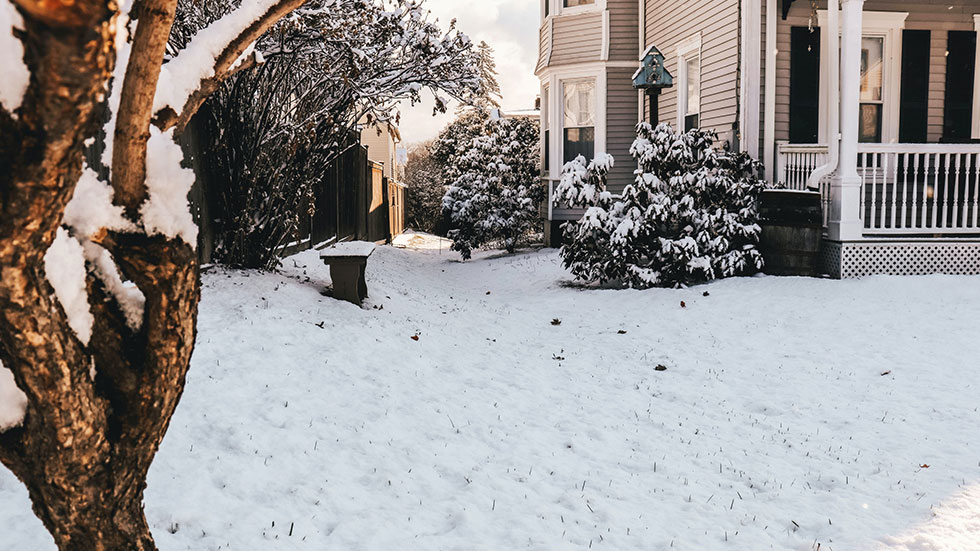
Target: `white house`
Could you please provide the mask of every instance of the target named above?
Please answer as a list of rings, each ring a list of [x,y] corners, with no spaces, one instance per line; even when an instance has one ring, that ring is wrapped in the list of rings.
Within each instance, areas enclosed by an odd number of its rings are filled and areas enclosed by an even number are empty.
[[[657,119],[682,128],[696,126],[716,130],[724,140],[764,161],[769,179],[801,190],[809,185],[820,189],[824,198],[826,231],[821,263],[825,271],[838,278],[879,273],[980,273],[980,92],[977,39],[980,22],[980,0],[913,1],[897,0],[628,0],[541,0],[540,52],[537,73],[542,83],[544,175],[553,187],[563,163],[579,153],[611,153],[618,163],[609,180],[614,192],[633,178],[628,146],[634,124],[650,118],[647,99],[630,87],[640,54],[653,44],[663,53],[676,84],[662,94]],[[562,221],[579,215],[576,211],[550,208],[549,237]]]

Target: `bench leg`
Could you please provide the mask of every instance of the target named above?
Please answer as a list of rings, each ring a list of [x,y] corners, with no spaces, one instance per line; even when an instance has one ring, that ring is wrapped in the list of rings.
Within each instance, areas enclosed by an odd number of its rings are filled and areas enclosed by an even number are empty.
[[[359,266],[359,270],[358,287],[358,293],[361,301],[362,300],[368,297],[368,291],[366,283],[365,275],[366,267],[366,263]]]
[[[357,305],[361,304],[362,299],[359,287],[361,281],[363,277],[363,268],[356,265],[344,264],[337,264],[330,267],[331,278],[333,282],[333,293],[335,298],[347,301]]]

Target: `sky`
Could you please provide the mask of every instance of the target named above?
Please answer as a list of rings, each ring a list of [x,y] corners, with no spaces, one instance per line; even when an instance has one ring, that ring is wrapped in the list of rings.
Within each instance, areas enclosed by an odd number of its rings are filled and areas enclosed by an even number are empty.
[[[532,109],[540,87],[539,80],[533,75],[537,57],[538,32],[540,21],[539,2],[532,0],[426,0],[425,4],[445,29],[453,18],[457,19],[457,27],[475,42],[485,41],[494,49],[499,81],[503,97],[501,104],[504,109]],[[412,107],[406,102],[401,107],[401,122],[399,126],[404,146],[436,137],[439,131],[451,121],[454,115],[454,108],[444,115],[432,116],[433,103],[429,95],[424,103]]]

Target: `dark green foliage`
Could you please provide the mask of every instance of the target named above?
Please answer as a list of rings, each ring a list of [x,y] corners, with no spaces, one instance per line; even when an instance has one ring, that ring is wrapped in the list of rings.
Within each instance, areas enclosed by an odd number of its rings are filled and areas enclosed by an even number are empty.
[[[577,278],[588,281],[619,281],[631,287],[676,286],[753,273],[762,268],[762,257],[757,248],[760,231],[758,224],[758,198],[765,184],[758,176],[761,165],[744,154],[720,150],[714,147],[716,136],[711,132],[696,130],[676,134],[669,125],[651,126],[643,122],[637,128],[637,137],[630,151],[638,164],[637,178],[617,197],[605,191],[605,175],[612,162],[599,158],[589,166],[580,158],[566,166],[561,183],[556,191],[556,203],[587,208],[583,219],[565,225],[566,243],[562,250],[563,262]]]

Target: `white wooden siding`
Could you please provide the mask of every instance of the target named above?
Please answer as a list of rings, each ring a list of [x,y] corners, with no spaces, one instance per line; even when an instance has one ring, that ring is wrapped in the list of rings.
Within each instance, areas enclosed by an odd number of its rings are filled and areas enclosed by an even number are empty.
[[[700,124],[702,128],[715,130],[723,140],[730,139],[738,114],[737,94],[738,88],[739,24],[739,0],[647,0],[646,7],[647,18],[645,44],[656,45],[666,57],[668,69],[676,78],[679,74],[675,47],[697,33],[701,33],[702,44],[701,55],[701,103]],[[660,100],[660,121],[674,123],[677,119],[677,87],[663,91]]]
[[[554,34],[552,38],[553,42],[550,67],[578,63],[600,61],[602,46],[602,14],[597,12],[575,15],[560,16],[553,19]]]
[[[607,152],[615,158],[614,166],[608,177],[608,189],[614,193],[621,193],[627,184],[633,181],[636,164],[629,152],[631,146],[635,138],[635,127],[638,121],[637,102],[637,93],[632,87],[632,75],[635,71],[630,68],[609,68],[607,72]]]

